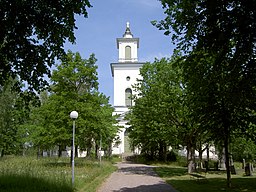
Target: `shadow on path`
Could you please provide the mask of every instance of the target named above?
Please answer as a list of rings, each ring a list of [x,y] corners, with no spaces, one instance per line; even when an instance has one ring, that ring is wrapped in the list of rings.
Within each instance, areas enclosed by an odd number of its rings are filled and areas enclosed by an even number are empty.
[[[166,191],[166,184],[164,183],[162,184],[146,185],[141,185],[137,187],[131,187],[133,188],[125,187],[118,190],[113,190],[113,192],[155,192]]]
[[[176,190],[172,188],[172,186],[168,184],[156,174],[154,170],[154,166],[150,166],[141,164],[136,164],[123,162],[121,163],[117,163],[118,171],[114,172],[99,189],[98,192],[177,192]]]
[[[123,167],[118,170],[118,172],[121,172],[125,174],[133,174],[140,175],[155,176],[159,176],[153,171],[153,167],[147,166],[135,166],[133,167]]]

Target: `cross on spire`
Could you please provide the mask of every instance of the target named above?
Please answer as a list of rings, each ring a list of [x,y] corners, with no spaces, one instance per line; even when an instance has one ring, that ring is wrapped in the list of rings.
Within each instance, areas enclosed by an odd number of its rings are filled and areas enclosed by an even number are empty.
[[[126,24],[126,30],[123,36],[125,38],[133,38],[133,36],[130,30],[130,24],[128,21]]]
[[[126,24],[126,28],[130,28],[130,23],[128,21]]]

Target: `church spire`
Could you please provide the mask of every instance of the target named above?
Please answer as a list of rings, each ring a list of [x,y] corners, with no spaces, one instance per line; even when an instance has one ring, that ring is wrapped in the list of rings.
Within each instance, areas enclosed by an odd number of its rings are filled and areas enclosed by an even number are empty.
[[[117,47],[119,50],[119,57],[118,62],[121,63],[129,62],[130,63],[138,62],[137,51],[137,50],[139,47],[139,38],[134,38],[132,32],[131,34],[130,25],[128,21],[126,24],[126,28],[125,33],[124,33],[122,38],[117,38]]]
[[[123,38],[133,38],[133,36],[130,30],[130,25],[128,21],[126,24],[126,30],[123,36]]]

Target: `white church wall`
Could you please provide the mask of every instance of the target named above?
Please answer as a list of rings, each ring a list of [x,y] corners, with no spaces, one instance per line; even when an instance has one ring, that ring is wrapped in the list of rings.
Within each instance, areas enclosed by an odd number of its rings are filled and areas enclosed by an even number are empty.
[[[138,63],[138,57],[137,53],[139,46],[139,38],[134,38],[131,32],[129,23],[127,23],[125,32],[122,38],[117,38],[117,47],[119,50],[119,54],[118,63],[112,63],[111,66],[112,75],[114,79],[114,105],[115,111],[112,115],[118,114],[121,116],[116,120],[119,120],[118,125],[123,127],[117,134],[117,138],[120,138],[120,143],[117,147],[113,142],[112,150],[112,154],[121,154],[125,152],[125,130],[129,127],[124,119],[126,112],[130,110],[126,104],[126,96],[125,92],[127,88],[132,89],[132,96],[137,94],[131,86],[137,84],[137,79],[141,79],[141,76],[139,74],[139,70],[144,63]],[[125,48],[129,45],[130,49]]]
[[[113,143],[112,150],[112,154],[123,154],[125,152],[124,149],[124,134],[127,127],[126,123],[125,122],[121,122],[120,124],[119,122],[119,125],[124,127],[125,128],[121,128],[119,133],[117,134],[117,138],[121,139],[120,140],[120,141],[119,145],[115,145],[115,143]]]
[[[139,74],[138,69],[134,69],[120,70],[116,69],[115,71],[114,86],[114,106],[125,106],[125,89],[130,88],[132,89],[132,87],[131,85],[133,85],[138,82],[135,80],[142,77]],[[132,90],[134,95],[135,94],[137,93],[133,90]],[[130,79],[128,82],[127,77],[130,77]]]
[[[43,157],[49,157],[47,156],[57,157],[58,155],[58,146],[56,146],[53,150],[47,151],[43,151]],[[61,157],[71,157],[71,148],[70,146],[66,146],[65,150],[61,151]],[[79,146],[78,149],[78,157],[86,157],[87,153],[88,152],[79,149]]]
[[[126,46],[130,46],[131,48],[131,60],[129,61],[134,62],[138,61],[137,56],[137,43],[136,43],[132,41],[128,42],[130,41],[126,42],[120,42],[119,45],[119,60],[117,61],[122,62],[126,62],[127,60],[125,58],[125,48]]]

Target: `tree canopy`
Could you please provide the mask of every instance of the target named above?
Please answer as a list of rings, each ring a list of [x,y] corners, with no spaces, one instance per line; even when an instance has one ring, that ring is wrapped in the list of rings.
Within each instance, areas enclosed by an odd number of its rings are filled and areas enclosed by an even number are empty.
[[[69,50],[66,56],[59,65],[56,65],[56,70],[54,70],[51,80],[53,84],[49,95],[43,93],[40,95],[42,106],[34,108],[33,113],[31,113],[30,120],[23,128],[28,129],[30,137],[27,138],[27,141],[32,141],[33,145],[39,148],[47,150],[57,145],[60,151],[71,144],[72,132],[72,122],[69,116],[70,111],[76,110],[80,115],[76,121],[76,145],[82,150],[87,150],[87,156],[90,156],[90,151],[95,145],[99,147],[100,138],[107,149],[115,136],[118,130],[117,126],[112,126],[116,122],[114,117],[112,115],[113,109],[109,103],[109,99],[103,94],[98,92],[98,83],[96,59],[93,53],[88,59],[82,59],[79,53],[73,53]]]
[[[41,90],[48,84],[44,76],[50,76],[50,68],[54,63],[56,58],[59,59],[64,55],[64,44],[67,40],[73,43],[75,42],[74,29],[76,29],[75,20],[75,14],[87,16],[86,7],[91,7],[91,6],[88,0],[76,0],[68,1],[60,0],[52,1],[48,0],[44,1],[30,0],[20,0],[16,1],[10,0],[0,1],[0,73],[0,85],[4,85],[5,81],[9,79],[10,76],[14,78],[18,77],[21,82],[26,82],[28,90],[32,92]],[[16,88],[20,88],[19,84],[16,84]]]
[[[144,64],[140,71],[142,78],[134,88],[138,91],[138,95],[135,99],[135,104],[131,109],[129,116],[128,114],[129,124],[132,126],[128,129],[131,140],[133,146],[141,148],[143,154],[147,155],[151,158],[157,158],[160,160],[166,160],[167,151],[167,147],[170,146],[176,147],[178,144],[178,128],[182,122],[181,118],[182,110],[182,104],[183,95],[181,75],[181,71],[174,59],[164,59],[157,60],[153,63],[148,63]]]
[[[205,0],[190,1],[188,0],[161,0],[167,17],[159,22],[154,21],[153,24],[160,29],[165,31],[165,35],[171,35],[174,42],[177,43],[177,49],[181,50],[184,55],[184,76],[194,117],[196,117],[201,126],[209,131],[216,140],[220,140],[225,148],[228,186],[230,186],[229,153],[229,147],[231,136],[237,133],[248,134],[250,123],[255,124],[255,99],[256,67],[255,63],[256,43],[256,11],[254,8],[255,0],[250,0],[246,1],[238,0],[217,1]]]

